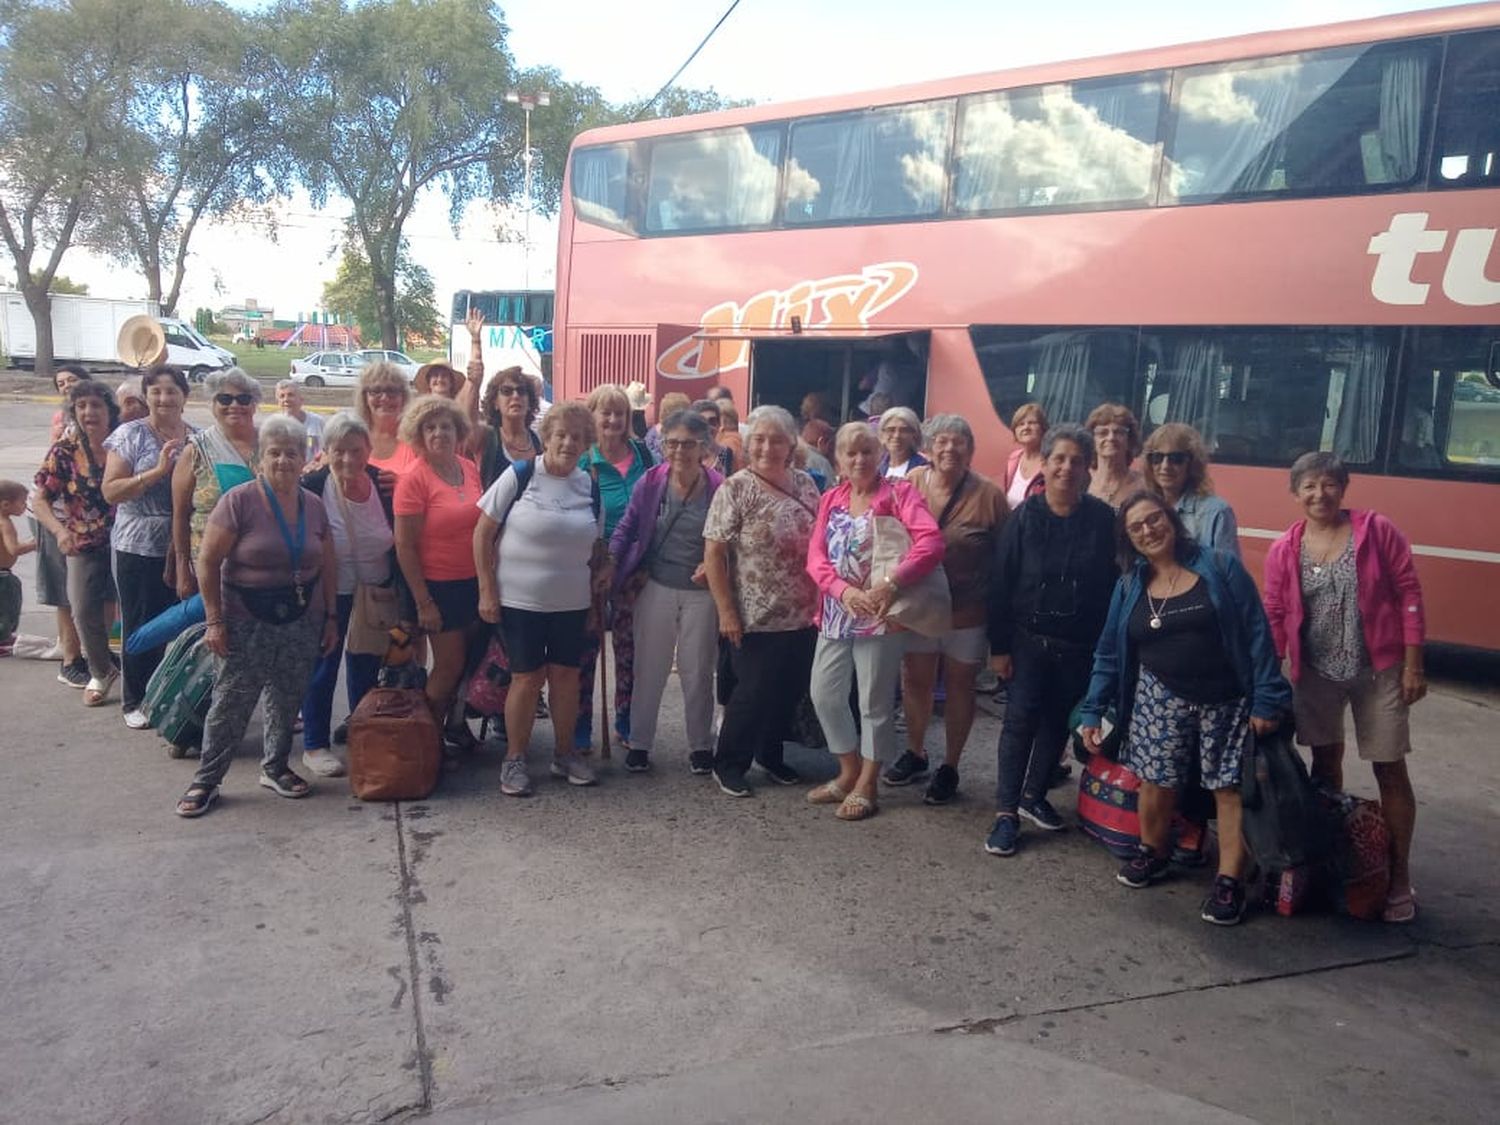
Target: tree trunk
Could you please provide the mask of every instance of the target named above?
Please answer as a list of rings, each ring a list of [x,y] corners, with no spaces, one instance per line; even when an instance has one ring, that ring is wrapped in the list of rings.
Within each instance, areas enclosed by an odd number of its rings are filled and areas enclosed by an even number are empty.
[[[382,340],[380,347],[394,351],[399,348],[397,336],[396,297],[394,279],[382,275],[383,271],[372,262],[372,279]]]
[[[39,376],[50,378],[53,372],[54,354],[53,330],[50,315],[50,297],[45,287],[29,281],[20,286],[27,307],[33,317],[36,342],[34,372]]]

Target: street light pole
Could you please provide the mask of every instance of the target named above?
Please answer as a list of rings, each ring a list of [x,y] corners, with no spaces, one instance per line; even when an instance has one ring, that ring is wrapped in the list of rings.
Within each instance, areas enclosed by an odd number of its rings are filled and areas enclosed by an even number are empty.
[[[530,217],[532,207],[532,171],[533,155],[530,139],[530,118],[534,108],[550,106],[550,93],[546,91],[524,93],[512,90],[505,95],[506,103],[519,105],[524,113],[523,177],[524,216],[523,221],[523,288],[529,289]]]

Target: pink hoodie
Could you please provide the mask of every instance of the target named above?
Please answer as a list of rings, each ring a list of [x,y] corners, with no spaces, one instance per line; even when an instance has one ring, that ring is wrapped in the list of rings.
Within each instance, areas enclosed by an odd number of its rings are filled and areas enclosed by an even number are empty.
[[[1359,608],[1366,646],[1375,672],[1382,671],[1403,661],[1405,646],[1423,644],[1425,624],[1421,589],[1408,540],[1387,518],[1371,510],[1348,510],[1353,529]],[[1292,682],[1299,680],[1301,668],[1301,630],[1305,614],[1301,586],[1300,549],[1307,521],[1298,520],[1272,545],[1265,562],[1263,599],[1278,656],[1289,656]]]
[[[869,510],[872,515],[898,517],[912,539],[912,546],[894,573],[898,585],[905,586],[927,575],[942,562],[945,547],[942,534],[922,494],[906,480],[882,479]],[[827,553],[827,526],[830,513],[835,508],[848,509],[852,487],[846,480],[823,494],[809,545],[806,569],[821,592],[838,599],[851,585],[837,575]],[[821,625],[822,598],[819,598],[814,624]]]

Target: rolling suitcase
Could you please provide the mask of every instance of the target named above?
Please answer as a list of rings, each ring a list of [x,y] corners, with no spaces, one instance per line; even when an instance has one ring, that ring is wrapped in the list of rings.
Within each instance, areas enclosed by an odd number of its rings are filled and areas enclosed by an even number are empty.
[[[350,718],[347,744],[350,785],[354,796],[362,800],[420,800],[434,791],[441,771],[441,732],[429,709],[424,691],[412,688],[376,687],[365,695]]]
[[[207,626],[199,624],[188,628],[172,641],[148,683],[141,708],[150,720],[152,726],[167,743],[170,758],[183,758],[200,748],[217,669],[216,658],[203,642]]]

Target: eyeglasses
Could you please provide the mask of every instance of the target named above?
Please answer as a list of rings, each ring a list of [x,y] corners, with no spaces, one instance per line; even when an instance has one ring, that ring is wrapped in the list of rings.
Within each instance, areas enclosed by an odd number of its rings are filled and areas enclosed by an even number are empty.
[[[1094,429],[1095,436],[1100,437],[1128,437],[1130,433],[1129,427],[1119,426],[1099,426]]]
[[[255,396],[247,392],[239,393],[219,393],[214,396],[215,403],[220,406],[227,407],[231,405],[250,406],[255,402]]]
[[[1138,520],[1130,522],[1126,526],[1127,533],[1133,537],[1143,534],[1147,529],[1156,530],[1160,529],[1167,521],[1166,513],[1159,508]]]
[[[523,396],[525,393],[524,389],[519,386],[513,385],[502,385],[497,388],[497,395],[501,397],[512,397]]]
[[[1146,460],[1153,467],[1158,466],[1165,462],[1175,467],[1185,466],[1190,461],[1190,453],[1183,451],[1172,451],[1166,452],[1154,451],[1147,454]]]
[[[398,398],[405,397],[404,391],[399,388],[391,387],[377,387],[366,389],[366,396],[371,398],[380,397],[393,397]]]
[[[662,444],[666,452],[691,451],[699,447],[701,443],[696,439],[665,439]]]

